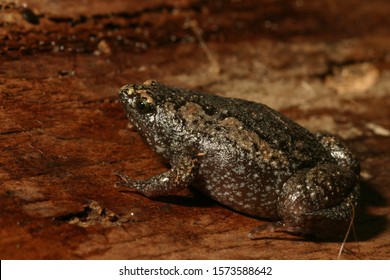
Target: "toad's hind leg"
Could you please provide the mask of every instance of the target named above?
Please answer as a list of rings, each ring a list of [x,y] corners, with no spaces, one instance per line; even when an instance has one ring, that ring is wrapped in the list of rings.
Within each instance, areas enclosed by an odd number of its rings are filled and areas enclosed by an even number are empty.
[[[324,148],[328,151],[337,162],[337,165],[346,167],[352,170],[355,174],[359,175],[360,171],[360,164],[355,154],[336,136],[326,133],[316,133],[315,135]]]
[[[347,231],[355,212],[358,202],[360,188],[358,178],[352,170],[333,164],[324,164],[313,168],[299,171],[287,180],[283,187],[278,199],[277,209],[280,220],[276,222],[254,229],[249,236],[254,237],[260,231],[267,229],[273,231],[283,231],[303,235],[311,235],[323,238],[334,238],[343,236]]]

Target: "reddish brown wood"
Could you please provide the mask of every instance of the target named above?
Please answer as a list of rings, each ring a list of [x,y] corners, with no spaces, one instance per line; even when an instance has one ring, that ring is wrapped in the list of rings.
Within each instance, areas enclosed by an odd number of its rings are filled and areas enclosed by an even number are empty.
[[[341,257],[347,259],[386,259],[390,258],[389,207],[390,103],[389,64],[390,35],[387,27],[389,4],[387,0],[309,1],[205,1],[36,1],[30,0],[24,8],[13,1],[1,1],[0,8],[0,259],[336,259],[341,242],[304,240],[282,233],[265,234],[263,239],[249,240],[246,235],[254,226],[265,222],[236,213],[198,194],[185,190],[176,196],[159,200],[151,200],[139,194],[118,189],[115,171],[122,171],[135,178],[144,178],[167,170],[161,159],[146,146],[136,132],[128,128],[124,112],[117,100],[117,90],[125,83],[134,82],[139,83],[151,78],[170,84],[263,102],[281,111],[310,129],[328,131],[342,136],[362,160],[362,206],[355,225],[357,241],[352,236]],[[211,50],[212,60],[206,55]]]

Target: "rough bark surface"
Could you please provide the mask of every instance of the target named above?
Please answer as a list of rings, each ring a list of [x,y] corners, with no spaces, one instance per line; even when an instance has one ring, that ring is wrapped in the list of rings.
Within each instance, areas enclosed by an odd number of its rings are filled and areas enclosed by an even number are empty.
[[[45,0],[2,1],[0,7],[0,259],[336,259],[341,242],[306,240],[283,233],[271,233],[258,240],[249,240],[246,235],[253,227],[266,222],[236,213],[200,195],[186,190],[173,197],[151,200],[139,194],[116,188],[116,170],[135,178],[145,178],[168,169],[135,132],[128,128],[124,112],[117,100],[118,88],[127,83],[139,83],[152,78],[169,84],[262,102],[280,111],[311,130],[324,130],[341,136],[362,160],[362,204],[355,223],[356,239],[352,234],[340,258],[351,259],[388,259],[390,255],[389,207],[390,195],[390,78],[390,2],[386,0],[306,1],[202,1],[198,0],[140,1],[53,1]]]

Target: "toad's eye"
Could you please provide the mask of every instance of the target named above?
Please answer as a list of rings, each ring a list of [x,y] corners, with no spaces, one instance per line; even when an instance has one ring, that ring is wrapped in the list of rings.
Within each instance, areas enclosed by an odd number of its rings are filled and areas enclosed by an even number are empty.
[[[154,101],[151,96],[146,93],[141,93],[137,98],[136,103],[135,101],[135,106],[139,113],[145,114],[154,111],[155,107],[155,105]]]

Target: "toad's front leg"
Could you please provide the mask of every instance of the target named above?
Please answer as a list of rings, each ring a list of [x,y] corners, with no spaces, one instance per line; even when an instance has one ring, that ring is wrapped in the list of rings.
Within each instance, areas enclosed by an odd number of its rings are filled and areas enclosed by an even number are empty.
[[[172,168],[168,171],[145,180],[135,180],[126,176],[122,174],[117,175],[124,181],[124,185],[136,190],[144,195],[148,197],[155,197],[174,194],[190,185],[196,176],[198,169],[199,161],[197,157],[183,156],[178,159],[173,165],[172,163]]]

